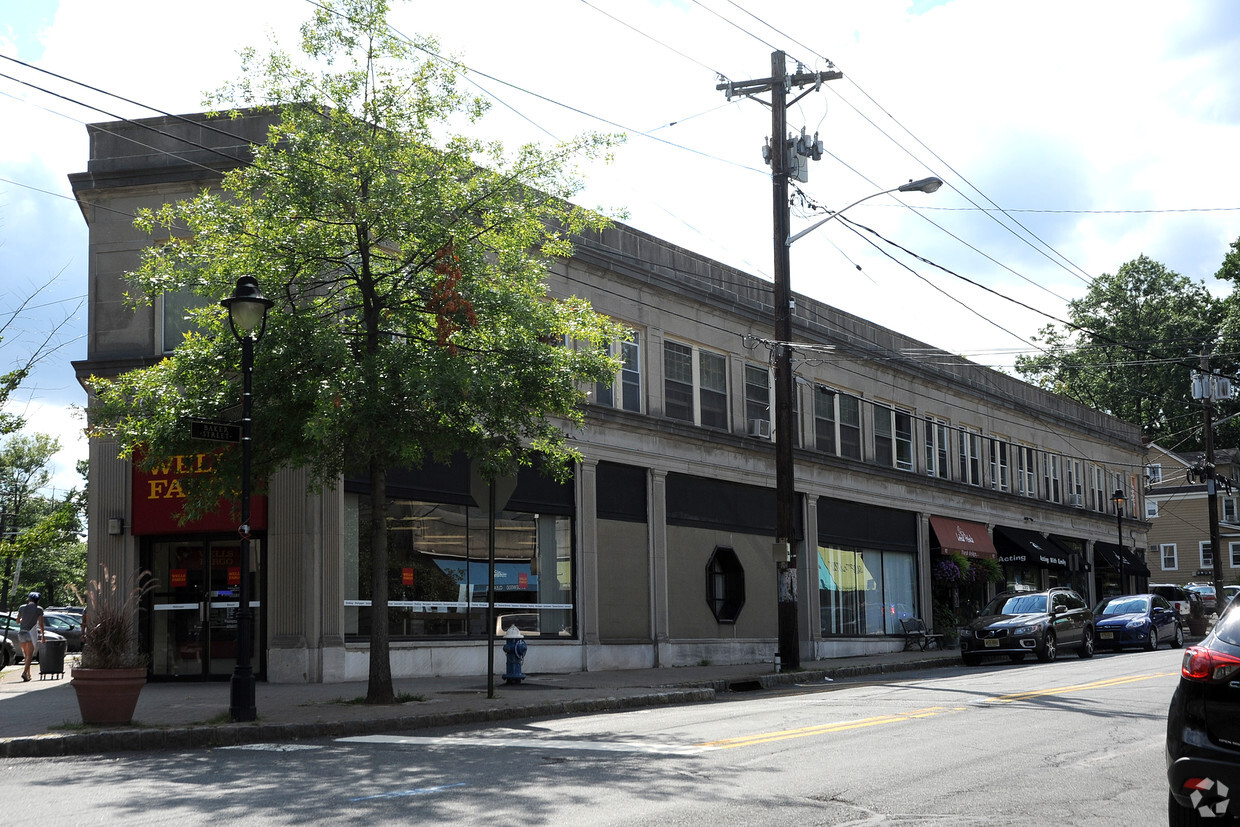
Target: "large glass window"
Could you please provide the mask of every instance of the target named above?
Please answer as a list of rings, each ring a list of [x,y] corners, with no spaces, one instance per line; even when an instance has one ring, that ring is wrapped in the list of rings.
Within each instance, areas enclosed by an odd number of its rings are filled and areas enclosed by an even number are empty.
[[[485,635],[489,576],[488,515],[468,506],[395,499],[388,502],[388,631],[391,638],[480,637]],[[502,510],[495,517],[495,601],[498,633],[516,623],[525,635],[574,636],[571,524],[569,517]],[[346,634],[369,637],[374,619],[371,609],[371,558],[367,533],[371,503],[368,495],[346,495]]]
[[[948,440],[948,426],[946,422],[927,416],[924,421],[924,449],[926,474],[946,479],[950,477],[948,458],[949,447]]]
[[[903,633],[900,620],[919,616],[916,588],[916,559],[913,553],[867,550],[832,546],[820,546],[818,550],[821,631],[824,636],[894,635]]]
[[[1037,497],[1035,454],[1034,448],[1027,446],[1016,446],[1016,452],[1018,463],[1017,471],[1018,493],[1024,497]]]
[[[1009,457],[1009,443],[992,437],[989,441],[989,482],[991,488],[1004,492],[1009,491],[1011,487]]]
[[[727,363],[726,356],[672,341],[664,341],[664,413],[670,418],[714,428],[728,429],[727,377]]]
[[[971,485],[981,486],[981,436],[978,432],[962,427],[958,432],[958,451],[960,471],[959,479]]]
[[[914,470],[913,451],[912,416],[910,412],[881,405],[875,405],[873,409],[874,427],[874,459],[877,464],[909,471]]]
[[[162,349],[164,353],[170,353],[178,347],[187,333],[195,329],[190,314],[192,310],[202,307],[209,303],[207,300],[188,291],[163,293],[161,301],[161,325]]]
[[[846,393],[838,392],[824,386],[817,386],[814,396],[815,426],[815,445],[818,450],[855,459],[862,459],[861,402],[859,398]]]
[[[774,411],[771,405],[770,370],[767,366],[745,364],[745,414],[748,430],[751,435],[770,434],[773,430]]]
[[[622,367],[611,384],[599,383],[595,388],[595,403],[628,411],[641,412],[641,365],[639,341],[639,333],[633,332],[630,340],[612,344],[605,349],[612,355],[619,355],[622,360]]]

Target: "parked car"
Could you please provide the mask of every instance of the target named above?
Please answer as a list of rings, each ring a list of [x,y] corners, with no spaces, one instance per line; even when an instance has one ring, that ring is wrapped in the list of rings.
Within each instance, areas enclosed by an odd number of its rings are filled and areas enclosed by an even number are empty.
[[[1217,607],[1217,600],[1215,590],[1213,585],[1207,584],[1190,583],[1185,586],[1187,591],[1195,592],[1201,596],[1205,610],[1208,614],[1215,612]]]
[[[13,649],[13,658],[11,663],[20,663],[25,658],[18,641],[20,623],[14,616],[0,616],[0,628],[3,632],[6,643],[10,644]],[[54,641],[65,639],[45,625],[45,639]],[[34,655],[33,660],[38,661],[38,651]]]
[[[1230,605],[1232,601],[1240,591],[1240,585],[1229,585],[1224,587],[1224,601],[1223,608],[1225,609]]]
[[[1151,583],[1148,587],[1150,593],[1158,595],[1164,598],[1178,611],[1182,618],[1186,618],[1190,612],[1190,599],[1188,591],[1181,586],[1173,584],[1155,584]]]
[[[85,614],[85,607],[77,606],[55,606],[51,607],[47,607],[44,611],[76,615],[79,619]]]
[[[1149,650],[1157,649],[1162,640],[1169,642],[1172,648],[1181,648],[1184,644],[1183,622],[1177,610],[1163,597],[1152,594],[1140,594],[1112,597],[1098,603],[1093,610],[1097,647],[1116,648],[1142,646]]]
[[[1055,660],[1060,648],[1075,648],[1080,658],[1091,658],[1094,652],[1095,635],[1093,614],[1085,600],[1074,589],[1055,588],[1042,592],[1005,592],[995,597],[977,617],[959,629],[962,660],[968,666],[978,665],[984,655],[1006,653],[1013,662],[1020,662],[1031,651],[1042,663]]]
[[[56,633],[67,639],[67,652],[80,652],[82,648],[82,615],[48,611],[43,614],[45,629]]]
[[[1240,677],[1240,611],[1233,609],[1225,612],[1202,643],[1187,648],[1182,659],[1180,680],[1173,695],[1168,714],[1165,750],[1167,776],[1169,784],[1168,823],[1174,825],[1225,823],[1229,795],[1240,790],[1240,692],[1235,684]]]

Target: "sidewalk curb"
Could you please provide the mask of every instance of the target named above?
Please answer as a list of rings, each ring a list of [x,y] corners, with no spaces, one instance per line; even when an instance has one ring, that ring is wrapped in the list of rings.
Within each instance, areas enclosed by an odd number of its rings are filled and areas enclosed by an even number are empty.
[[[50,757],[128,751],[205,748],[376,734],[389,731],[423,729],[517,719],[590,713],[676,704],[709,702],[716,699],[715,689],[700,688],[660,691],[624,697],[593,698],[517,706],[446,713],[433,713],[347,722],[338,721],[268,724],[231,724],[157,728],[129,728],[67,733],[50,733],[36,736],[0,739],[0,758]]]
[[[162,727],[135,727],[77,732],[54,732],[33,736],[0,738],[0,758],[50,757],[154,750],[215,748],[253,744],[378,734],[385,732],[459,726],[500,721],[582,714],[672,705],[712,702],[727,694],[871,675],[959,665],[959,657],[946,652],[941,656],[929,656],[920,660],[895,663],[865,663],[821,669],[755,675],[751,677],[688,682],[676,685],[652,687],[651,691],[619,697],[611,696],[555,701],[516,706],[375,718],[361,721],[327,721],[300,723],[258,723]]]

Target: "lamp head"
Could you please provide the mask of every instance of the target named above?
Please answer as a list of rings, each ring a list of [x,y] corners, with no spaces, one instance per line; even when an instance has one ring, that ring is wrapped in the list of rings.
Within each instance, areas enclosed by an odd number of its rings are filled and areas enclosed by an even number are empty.
[[[232,295],[220,302],[228,310],[230,325],[235,336],[240,340],[253,335],[256,340],[261,337],[265,324],[267,311],[275,303],[263,296],[255,278],[247,275],[237,279],[236,286]],[[258,332],[254,334],[256,327]]]
[[[935,192],[942,186],[943,182],[940,178],[932,176],[907,183],[897,188],[899,192],[907,192],[920,191],[926,193],[931,193]]]
[[[1122,490],[1116,490],[1112,497],[1113,502],[1117,507],[1122,507],[1126,500],[1126,499]]]

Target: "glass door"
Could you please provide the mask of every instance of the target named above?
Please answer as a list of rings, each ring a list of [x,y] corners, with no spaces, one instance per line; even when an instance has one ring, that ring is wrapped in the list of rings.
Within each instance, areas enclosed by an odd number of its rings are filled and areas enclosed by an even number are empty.
[[[154,542],[150,549],[150,568],[158,584],[152,595],[151,632],[149,642],[153,676],[188,679],[206,679],[231,676],[235,666],[241,576],[239,540],[235,539],[193,538]],[[256,675],[261,673],[262,622],[260,580],[261,541],[251,540],[248,578],[251,597],[252,629],[251,657]]]

